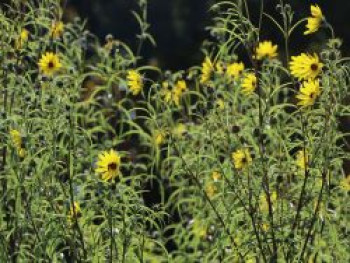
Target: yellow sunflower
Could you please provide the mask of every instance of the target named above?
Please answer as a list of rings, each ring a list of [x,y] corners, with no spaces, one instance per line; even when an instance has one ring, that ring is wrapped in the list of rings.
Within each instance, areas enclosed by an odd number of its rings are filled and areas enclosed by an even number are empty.
[[[236,79],[240,76],[245,68],[244,64],[241,62],[235,62],[227,66],[227,70],[226,71],[227,75]]]
[[[300,80],[315,79],[321,72],[323,65],[320,61],[318,55],[316,54],[312,55],[304,53],[300,54],[302,55],[296,56],[292,56],[292,60],[289,65],[290,66],[290,70],[292,75]]]
[[[187,85],[185,81],[184,80],[180,80],[176,82],[176,84],[172,88],[170,87],[169,82],[165,81],[162,83],[162,87],[161,94],[164,98],[164,101],[167,103],[173,103],[177,106],[181,105],[180,104],[180,100],[183,93],[183,92],[187,90]]]
[[[63,34],[64,30],[64,25],[62,21],[56,21],[54,22],[53,22],[50,30],[50,34],[52,37],[53,38],[58,38]]]
[[[48,76],[51,76],[57,72],[62,66],[59,59],[58,55],[54,53],[50,52],[47,52],[41,56],[41,58],[38,63],[39,68],[42,73]]]
[[[138,95],[141,91],[143,87],[143,83],[142,76],[135,70],[129,70],[127,74],[127,83],[129,87],[129,88],[133,95]]]
[[[315,101],[319,96],[321,92],[319,82],[319,80],[313,80],[311,79],[307,81],[304,81],[301,87],[299,93],[295,97],[299,100],[298,105],[306,107],[307,106],[312,106],[315,102]]]
[[[209,57],[206,57],[203,63],[202,64],[201,75],[200,82],[201,84],[205,84],[209,81],[210,81],[212,75],[214,71],[214,67],[212,62],[211,61]]]
[[[277,45],[273,45],[271,41],[263,41],[262,43],[261,41],[256,49],[256,59],[261,60],[266,58],[271,59],[272,59],[278,56],[278,55],[277,51],[278,47]]]
[[[22,135],[21,134],[18,130],[12,129],[11,131],[10,129],[10,134],[12,142],[17,152],[18,156],[20,156],[22,159],[25,155],[25,149],[23,147]]]
[[[252,163],[252,159],[249,151],[246,147],[245,149],[239,149],[236,151],[232,153],[232,157],[235,168],[239,170],[243,169]]]
[[[108,181],[115,178],[116,177],[120,174],[119,170],[121,162],[121,158],[119,154],[115,151],[112,148],[109,152],[105,151],[99,154],[98,156],[97,167],[95,170],[96,173],[100,175],[102,180],[104,181]]]
[[[217,192],[217,187],[213,184],[215,183],[210,183],[205,187],[205,191],[207,195],[210,199],[214,197],[215,196]]]
[[[212,178],[215,182],[220,180],[222,176],[221,177],[221,173],[217,171],[213,171],[212,174]]]
[[[249,95],[253,93],[255,91],[257,83],[257,79],[255,75],[256,74],[251,73],[247,73],[249,74],[246,74],[242,82],[242,91],[245,95]]]
[[[153,135],[153,140],[155,145],[158,146],[159,146],[164,143],[166,136],[165,132],[161,130],[154,130]]]
[[[317,32],[321,25],[323,20],[323,16],[322,11],[318,5],[311,5],[311,17],[308,17],[306,27],[308,29],[304,32],[304,36],[305,35],[311,34]]]
[[[305,169],[308,165],[309,160],[308,153],[305,149],[305,153],[304,154],[304,150],[299,150],[296,155],[296,164],[300,169],[305,170]]]

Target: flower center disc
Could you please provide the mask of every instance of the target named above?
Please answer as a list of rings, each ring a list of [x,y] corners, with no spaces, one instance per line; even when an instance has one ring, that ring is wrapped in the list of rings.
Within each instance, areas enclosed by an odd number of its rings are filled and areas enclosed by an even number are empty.
[[[312,72],[313,71],[317,71],[318,69],[318,65],[316,64],[312,64],[311,67]]]
[[[54,66],[54,64],[51,60],[48,64],[49,69],[50,68],[53,68]]]
[[[117,169],[117,164],[115,162],[111,162],[113,163],[108,164],[108,168],[109,172],[111,169],[113,171]]]

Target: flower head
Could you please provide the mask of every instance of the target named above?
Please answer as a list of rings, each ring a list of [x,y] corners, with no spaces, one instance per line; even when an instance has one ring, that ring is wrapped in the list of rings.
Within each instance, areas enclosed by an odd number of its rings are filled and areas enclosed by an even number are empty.
[[[308,154],[306,150],[299,150],[296,155],[296,164],[300,169],[305,170],[305,169],[308,165],[309,159]]]
[[[138,95],[141,91],[143,87],[143,83],[142,76],[135,70],[129,70],[127,74],[127,83],[129,87],[129,88],[133,95]]]
[[[307,106],[312,106],[315,102],[315,101],[319,96],[321,92],[319,82],[319,80],[313,80],[311,79],[307,81],[304,81],[301,87],[299,93],[295,97],[299,100],[298,105],[306,107]]]
[[[308,17],[307,19],[307,23],[306,28],[308,29],[304,32],[304,36],[305,35],[311,34],[317,32],[321,25],[323,20],[323,16],[322,11],[318,5],[311,5],[310,10],[311,8],[311,17]]]
[[[120,172],[119,171],[120,166],[121,162],[121,158],[119,154],[115,151],[112,148],[109,152],[105,151],[99,154],[98,156],[97,167],[95,170],[96,173],[101,175],[101,179],[104,181],[108,181],[118,176]]]
[[[290,63],[290,70],[292,75],[300,80],[314,79],[315,78],[320,74],[323,66],[323,64],[321,63],[317,54],[312,55],[304,53],[300,54],[302,55],[296,56],[292,56],[292,60]]]
[[[212,178],[215,182],[220,180],[222,176],[221,177],[221,173],[217,171],[213,171],[212,174]]]
[[[23,47],[24,43],[28,41],[29,33],[29,31],[24,28],[21,31],[21,32],[18,38],[15,43],[15,48],[17,49],[21,49]]]
[[[235,62],[227,66],[227,70],[226,71],[227,75],[236,79],[241,75],[245,67],[243,63],[241,62]]]
[[[217,187],[213,184],[215,183],[210,183],[205,187],[205,191],[207,195],[210,199],[214,197],[217,192]]]
[[[71,220],[74,218],[77,218],[81,216],[81,209],[79,203],[75,201],[71,206],[69,210],[69,214],[68,219]]]
[[[46,53],[42,55],[40,60],[39,60],[38,64],[40,71],[46,75],[51,76],[57,72],[62,66],[59,60],[59,59],[58,55],[51,52],[46,52]]]
[[[11,131],[10,129],[10,134],[12,142],[17,152],[18,156],[20,156],[22,159],[25,155],[25,150],[23,146],[22,136],[20,132],[18,130],[12,129]]]
[[[187,85],[185,81],[183,80],[178,80],[174,86],[175,87],[170,87],[169,82],[165,81],[164,83],[163,81],[161,94],[164,98],[164,101],[167,103],[173,103],[177,106],[181,105],[180,104],[180,100],[183,93],[183,92],[187,90]]]
[[[232,153],[232,157],[235,168],[239,170],[242,169],[243,169],[252,163],[252,159],[249,151],[246,147],[245,149],[240,149]]]
[[[156,130],[153,132],[153,136],[154,144],[157,146],[159,146],[164,143],[166,135],[164,131],[160,130]]]
[[[52,37],[53,38],[58,38],[63,34],[64,30],[64,25],[62,21],[56,21],[54,22],[53,22],[50,30],[50,34]]]
[[[255,75],[256,74],[251,73],[247,73],[249,74],[246,74],[243,80],[241,85],[242,87],[242,91],[245,95],[249,95],[253,93],[255,91],[257,83],[257,79]]]
[[[260,42],[257,48],[256,49],[256,59],[261,60],[265,58],[267,58],[271,59],[277,57],[278,54],[277,53],[278,46],[277,45],[273,45],[271,41],[263,41],[265,42]]]
[[[201,84],[205,84],[209,81],[210,81],[212,75],[214,71],[214,67],[212,62],[211,61],[209,57],[206,57],[203,63],[202,64],[201,75],[200,82]]]

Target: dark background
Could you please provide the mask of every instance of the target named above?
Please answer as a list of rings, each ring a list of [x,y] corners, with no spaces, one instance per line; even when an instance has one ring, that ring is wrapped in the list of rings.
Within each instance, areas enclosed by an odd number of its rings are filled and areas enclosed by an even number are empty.
[[[148,0],[149,4],[148,13],[148,18],[151,25],[150,32],[156,39],[157,47],[153,48],[150,44],[146,45],[141,53],[146,58],[164,69],[170,69],[174,70],[185,69],[193,65],[199,64],[203,58],[200,48],[203,40],[209,37],[209,33],[205,29],[212,21],[213,13],[209,12],[210,7],[216,0]],[[115,38],[125,42],[135,50],[137,43],[134,36],[139,32],[138,26],[130,10],[137,10],[136,0],[69,0],[66,15],[68,20],[75,16],[79,16],[87,20],[89,29],[100,38],[102,43],[107,34],[112,34]],[[300,19],[310,15],[310,4],[319,4],[327,19],[333,26],[337,36],[343,40],[343,50],[346,55],[350,55],[350,0],[316,0],[312,1],[302,0],[283,0],[291,4],[295,13],[295,19]],[[308,36],[302,34],[305,27],[303,24],[298,32],[294,33],[292,37],[292,53],[299,53],[313,45],[321,45],[330,36],[325,29],[315,34]],[[276,43],[281,43],[281,37],[266,18],[263,34],[263,39],[270,39]],[[275,8],[280,0],[265,0],[265,10],[275,18],[281,19]],[[260,0],[247,0],[253,17],[258,14]]]

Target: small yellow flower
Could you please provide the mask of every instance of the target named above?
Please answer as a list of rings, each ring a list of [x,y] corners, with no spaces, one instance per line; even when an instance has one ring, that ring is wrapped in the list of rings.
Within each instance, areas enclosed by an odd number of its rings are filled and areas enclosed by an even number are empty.
[[[115,178],[116,177],[120,174],[119,170],[121,162],[121,158],[119,154],[115,151],[112,148],[109,152],[105,151],[99,154],[98,156],[97,167],[94,171],[98,174],[101,175],[101,179],[104,181],[108,181]]]
[[[306,28],[308,29],[304,32],[304,36],[305,35],[311,34],[317,32],[321,25],[323,20],[323,16],[322,11],[318,5],[311,5],[310,10],[311,8],[311,17],[309,17],[308,16]]]
[[[235,168],[239,170],[242,169],[243,169],[252,163],[252,159],[249,151],[246,147],[245,149],[240,149],[232,153],[232,157]]]
[[[211,61],[209,57],[206,57],[203,63],[202,64],[201,76],[200,81],[201,84],[206,84],[211,78],[214,71],[214,67],[212,62]]]
[[[260,202],[260,207],[261,211],[266,212],[267,212],[269,208],[268,204],[268,200],[266,195],[265,193],[260,196],[259,204]],[[277,197],[277,192],[273,191],[270,195],[270,198],[272,205],[275,201],[276,203]]]
[[[216,171],[213,171],[212,174],[212,178],[215,182],[220,180],[221,179],[221,175],[220,172]]]
[[[312,106],[315,102],[315,101],[319,96],[321,92],[319,82],[319,80],[313,80],[311,79],[307,81],[304,81],[301,87],[299,93],[295,97],[299,100],[298,105],[306,107],[307,106]]]
[[[205,189],[205,191],[207,195],[210,199],[214,197],[217,192],[217,187],[213,184],[215,183],[211,183],[207,185]]]
[[[225,103],[223,99],[217,99],[216,101],[216,105],[219,111],[220,109],[221,111],[225,109]]]
[[[302,55],[296,56],[292,56],[292,60],[289,65],[290,66],[290,70],[292,75],[300,80],[315,79],[321,72],[323,65],[320,61],[318,56],[317,55],[317,54],[312,55],[304,53],[300,54]]]
[[[129,70],[127,74],[127,83],[129,88],[133,95],[138,95],[141,91],[143,87],[143,83],[142,76],[135,70]]]
[[[51,76],[57,72],[62,66],[59,59],[58,55],[51,52],[47,52],[41,56],[41,58],[38,63],[39,68],[42,73],[48,76]]]
[[[277,51],[278,47],[277,45],[273,45],[271,41],[263,41],[265,42],[260,42],[257,48],[256,49],[256,59],[261,60],[266,58],[271,59],[275,58],[278,56]]]
[[[348,176],[342,179],[340,183],[340,188],[343,190],[348,192],[349,190],[350,192],[350,175],[348,175]]]
[[[200,221],[195,219],[192,226],[192,231],[195,237],[196,236],[198,238],[203,238],[207,235],[207,231],[205,226],[201,223],[200,222]]]
[[[78,202],[74,201],[73,206],[72,204],[69,210],[69,215],[68,219],[71,220],[74,218],[77,218],[81,216],[81,210],[80,206]]]
[[[173,103],[177,106],[181,105],[180,104],[180,100],[183,93],[183,92],[187,90],[187,85],[185,81],[183,80],[178,80],[173,88],[170,88],[169,84],[167,81],[163,82],[162,87],[161,95],[164,97],[164,101],[167,103]]]
[[[227,66],[227,68],[226,72],[228,75],[229,76],[235,78],[233,79],[237,79],[242,73],[245,68],[244,64],[241,62],[235,62]]]
[[[24,149],[22,144],[23,144],[21,133],[17,130],[14,129],[10,130],[10,134],[11,138],[13,144],[16,149],[18,156],[20,156],[22,159],[25,155],[25,149]]]
[[[63,34],[64,30],[64,25],[62,21],[56,21],[54,22],[53,22],[50,30],[50,34],[52,37],[53,38],[58,38]]]
[[[21,31],[19,38],[16,40],[15,44],[15,48],[17,49],[21,49],[23,47],[24,43],[28,41],[29,33],[29,31],[23,28]]]
[[[247,73],[244,78],[242,82],[242,91],[245,95],[249,95],[253,93],[255,91],[257,83],[257,79],[255,75],[256,74],[251,73]]]
[[[164,132],[164,131],[159,130],[155,130],[153,133],[153,139],[156,146],[159,146],[164,143],[166,135]]]
[[[216,68],[216,72],[219,74],[224,74],[224,63],[222,61],[218,61],[220,62],[217,62],[215,66]]]
[[[305,169],[308,165],[309,159],[307,151],[305,149],[305,153],[304,150],[299,150],[296,155],[296,164],[300,169],[305,170]]]

